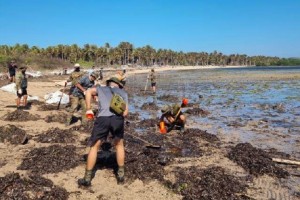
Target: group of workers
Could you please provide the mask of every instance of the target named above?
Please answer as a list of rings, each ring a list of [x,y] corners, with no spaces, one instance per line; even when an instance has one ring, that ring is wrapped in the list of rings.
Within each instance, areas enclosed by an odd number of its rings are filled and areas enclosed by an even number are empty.
[[[102,143],[106,141],[110,132],[113,137],[116,151],[116,157],[118,168],[116,173],[117,183],[120,184],[124,183],[125,178],[125,170],[124,166],[125,162],[124,135],[124,119],[128,114],[128,95],[124,88],[126,81],[126,70],[120,70],[113,76],[107,80],[105,85],[103,86],[99,84],[95,85],[95,81],[99,79],[99,74],[94,70],[86,74],[80,71],[80,65],[75,63],[74,69],[66,83],[71,81],[70,96],[71,105],[69,115],[66,124],[71,125],[73,115],[77,110],[80,105],[83,112],[81,123],[85,124],[89,118],[94,118],[94,124],[88,144],[90,147],[87,160],[84,177],[78,180],[78,185],[81,186],[86,187],[90,186],[93,174],[93,169],[96,163],[97,155]],[[165,105],[161,110],[162,114],[160,120],[160,132],[164,134],[174,129],[177,129],[183,132],[186,119],[180,108],[186,106],[186,101],[181,104]],[[27,86],[26,67],[20,67],[20,72],[17,73],[16,80],[17,94],[18,96],[17,105],[20,105],[20,99],[22,96],[27,104]],[[151,69],[150,74],[148,77],[151,81],[151,86],[155,94],[156,90],[156,78],[154,69]],[[95,117],[91,105],[92,100],[96,102],[98,107],[97,116]],[[9,67],[10,79],[13,83],[15,74]],[[10,66],[16,69],[16,66],[13,60]],[[100,78],[103,79],[103,75],[101,71]]]

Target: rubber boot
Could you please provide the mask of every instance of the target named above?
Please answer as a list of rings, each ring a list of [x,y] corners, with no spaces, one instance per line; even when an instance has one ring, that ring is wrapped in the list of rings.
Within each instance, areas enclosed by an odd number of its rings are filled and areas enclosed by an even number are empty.
[[[124,175],[125,175],[125,171],[124,166],[120,166],[118,169],[117,176],[117,184],[124,184],[125,180]]]
[[[78,179],[78,185],[81,186],[87,187],[91,186],[91,182],[92,176],[93,171],[91,170],[87,170],[86,169],[84,178]]]

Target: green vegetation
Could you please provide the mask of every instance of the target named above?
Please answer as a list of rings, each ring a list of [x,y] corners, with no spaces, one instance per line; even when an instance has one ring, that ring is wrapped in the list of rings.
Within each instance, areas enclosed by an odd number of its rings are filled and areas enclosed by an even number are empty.
[[[85,44],[82,48],[75,44],[71,45],[64,45],[60,44],[56,46],[50,46],[46,48],[40,48],[36,46],[29,47],[27,44],[17,44],[13,46],[4,45],[0,45],[0,67],[5,68],[9,60],[16,59],[19,64],[27,64],[34,68],[35,67],[48,69],[50,68],[69,67],[78,62],[83,66],[90,67],[93,65],[98,66],[113,66],[130,64],[136,66],[169,65],[189,65],[193,66],[200,65],[214,65],[223,66],[227,65],[244,66],[256,66],[285,65],[300,65],[300,58],[284,58],[260,56],[248,56],[244,54],[238,54],[224,55],[220,52],[215,51],[211,53],[203,52],[189,52],[185,53],[181,51],[179,52],[173,51],[169,49],[155,49],[149,45],[143,47],[135,48],[130,42],[122,42],[116,47],[112,47],[107,43],[103,46]]]

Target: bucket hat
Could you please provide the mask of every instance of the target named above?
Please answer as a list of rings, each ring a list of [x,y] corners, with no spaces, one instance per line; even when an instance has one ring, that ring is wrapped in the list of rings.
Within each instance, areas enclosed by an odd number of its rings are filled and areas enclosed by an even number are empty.
[[[113,82],[119,85],[120,88],[123,88],[124,86],[124,84],[116,77],[112,77],[105,82],[108,84],[111,82]]]

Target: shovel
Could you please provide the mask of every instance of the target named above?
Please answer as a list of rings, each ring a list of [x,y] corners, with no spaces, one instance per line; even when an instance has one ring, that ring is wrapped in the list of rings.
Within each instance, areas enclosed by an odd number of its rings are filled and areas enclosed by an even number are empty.
[[[59,110],[59,109],[63,95],[64,94],[67,83],[66,81],[64,87],[64,88],[60,99],[57,107],[57,110]]]
[[[145,143],[145,147],[149,148],[160,149],[161,147],[161,146],[153,144],[137,136],[135,136],[129,133],[125,133],[133,137],[134,138],[139,140]]]
[[[147,78],[146,84],[144,89],[144,93],[145,93],[147,88],[149,77],[148,75]]]

